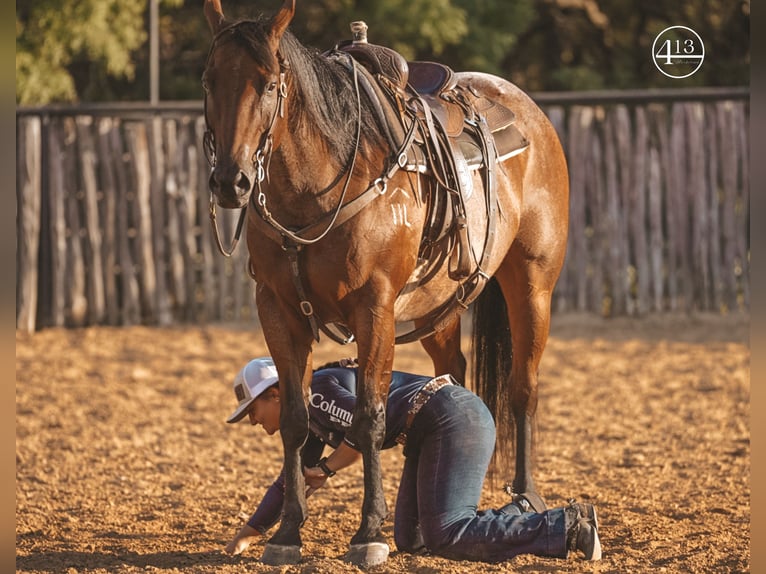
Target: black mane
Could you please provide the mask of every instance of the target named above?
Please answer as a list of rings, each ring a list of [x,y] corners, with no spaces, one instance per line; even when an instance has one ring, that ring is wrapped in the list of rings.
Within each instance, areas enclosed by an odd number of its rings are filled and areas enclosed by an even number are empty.
[[[294,113],[287,113],[290,130],[296,133],[302,120],[303,126],[315,132],[317,137],[321,137],[341,163],[349,157],[356,142],[358,104],[351,72],[339,62],[301,44],[289,30],[284,33],[280,43],[280,54],[289,67],[288,74],[292,76],[290,110]],[[236,23],[230,28],[234,38],[261,65],[269,69],[276,70],[279,64],[269,48],[267,39],[270,21],[262,18],[258,20],[243,20]],[[360,88],[362,116],[361,136],[382,142],[381,130],[368,98]]]

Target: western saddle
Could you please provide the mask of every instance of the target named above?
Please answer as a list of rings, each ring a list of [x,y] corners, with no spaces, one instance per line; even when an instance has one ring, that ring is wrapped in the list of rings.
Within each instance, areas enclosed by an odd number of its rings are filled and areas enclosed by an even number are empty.
[[[427,194],[428,215],[419,250],[419,283],[424,283],[441,267],[447,256],[449,276],[458,283],[455,296],[432,314],[425,326],[396,337],[396,343],[412,342],[440,330],[479,295],[489,278],[484,269],[494,241],[497,206],[495,171],[497,163],[524,151],[529,143],[514,125],[515,117],[511,110],[459,84],[453,70],[439,63],[419,61],[409,62],[395,50],[367,42],[367,25],[363,22],[352,22],[352,40],[340,43],[324,54],[351,68],[350,57],[365,71],[358,75],[360,85],[372,103],[389,144],[395,155],[404,149],[396,161],[401,169],[430,175],[434,182]],[[474,193],[472,171],[481,170],[485,203],[488,219],[483,252],[477,259],[470,246],[466,202]],[[408,137],[413,134],[415,145],[407,145]],[[327,331],[336,341],[344,342]]]

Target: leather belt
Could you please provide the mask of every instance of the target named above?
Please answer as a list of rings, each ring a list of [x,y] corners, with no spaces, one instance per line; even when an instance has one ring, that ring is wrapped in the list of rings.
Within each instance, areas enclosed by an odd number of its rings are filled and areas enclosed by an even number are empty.
[[[426,403],[443,387],[449,385],[457,384],[451,375],[445,374],[432,379],[417,392],[412,400],[408,411],[404,430],[397,436],[396,441],[398,444],[405,445],[407,440],[407,435],[416,416]]]

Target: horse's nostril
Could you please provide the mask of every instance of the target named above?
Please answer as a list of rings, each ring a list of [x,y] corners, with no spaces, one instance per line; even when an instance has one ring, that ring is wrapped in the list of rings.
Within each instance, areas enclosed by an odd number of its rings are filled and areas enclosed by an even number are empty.
[[[252,181],[250,177],[243,171],[239,169],[224,169],[219,167],[214,169],[210,175],[209,180],[209,188],[214,192],[224,192],[239,197],[243,196],[251,191]]]
[[[248,193],[251,189],[251,183],[249,178],[244,172],[240,170],[236,175],[233,183],[236,188],[242,193]]]

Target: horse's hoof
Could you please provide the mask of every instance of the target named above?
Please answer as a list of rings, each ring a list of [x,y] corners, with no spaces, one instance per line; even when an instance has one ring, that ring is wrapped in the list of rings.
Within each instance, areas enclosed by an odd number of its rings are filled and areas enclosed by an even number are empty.
[[[387,560],[390,550],[388,544],[381,542],[372,542],[363,544],[351,544],[348,551],[344,556],[345,561],[362,568],[376,566],[382,564]]]
[[[301,546],[289,546],[273,544],[266,544],[260,561],[269,565],[282,565],[295,564],[299,562],[301,558]]]

